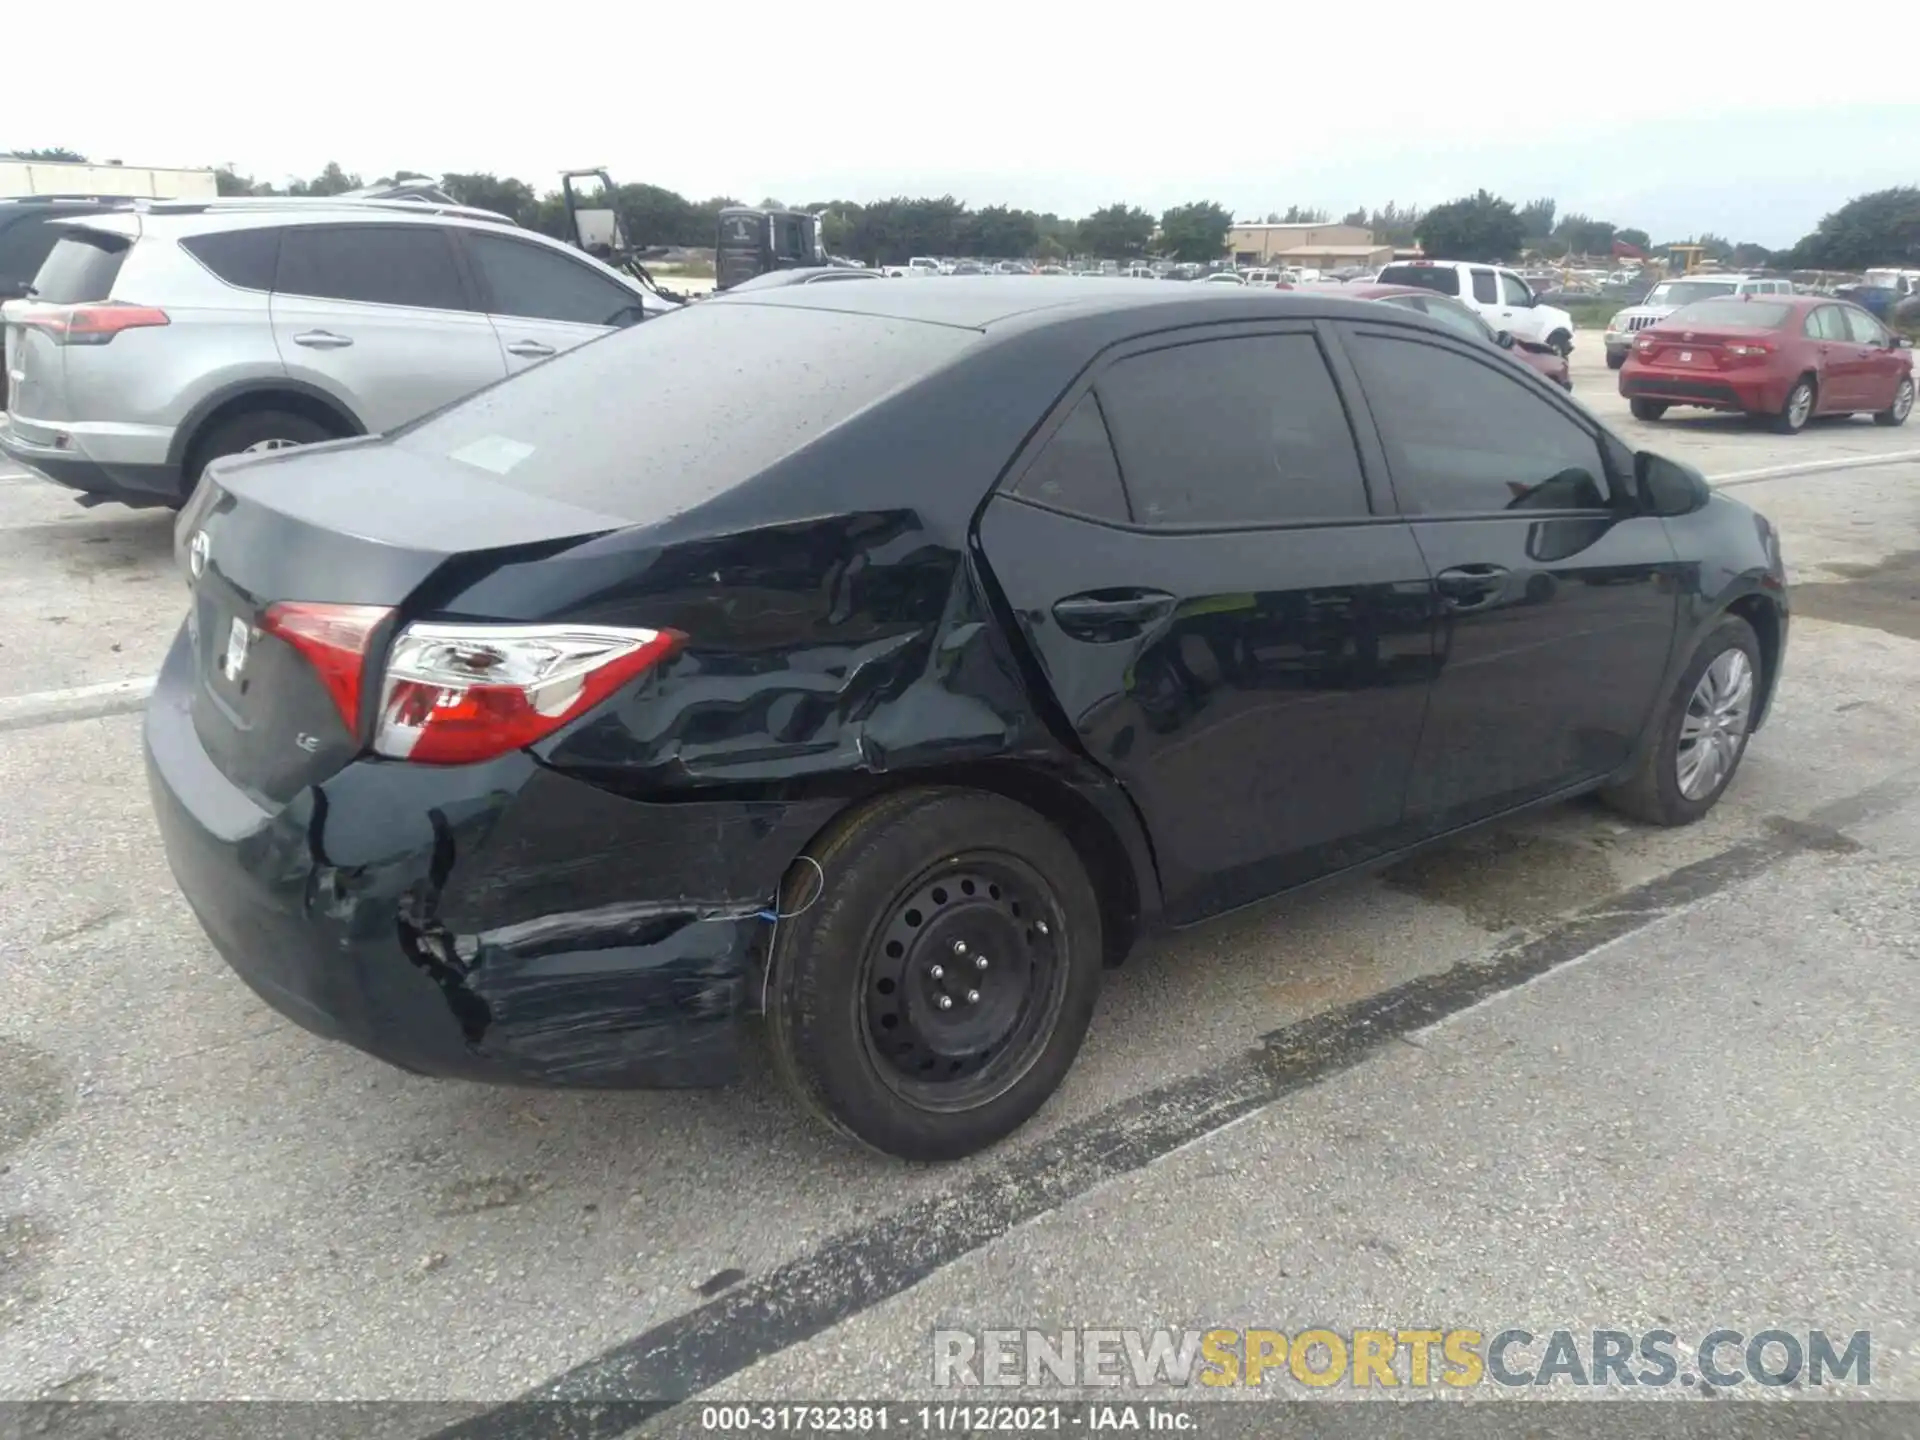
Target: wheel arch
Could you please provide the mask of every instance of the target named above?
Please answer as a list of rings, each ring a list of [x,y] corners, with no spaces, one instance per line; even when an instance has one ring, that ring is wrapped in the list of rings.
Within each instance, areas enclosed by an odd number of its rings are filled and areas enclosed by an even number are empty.
[[[1104,962],[1110,969],[1121,964],[1142,932],[1159,913],[1159,885],[1150,845],[1129,800],[1110,782],[1062,775],[1045,767],[1013,760],[924,767],[891,774],[840,809],[800,848],[782,880],[780,895],[805,897],[815,880],[809,860],[827,837],[889,797],[912,790],[939,789],[971,790],[998,795],[1032,810],[1062,833],[1082,861],[1101,908]]]
[[[318,386],[284,377],[254,381],[220,391],[200,401],[176,429],[167,461],[185,473],[202,443],[213,430],[239,414],[262,409],[284,409],[332,429],[339,438],[365,434],[365,426],[347,405]]]
[[[1745,620],[1754,631],[1760,647],[1762,667],[1759,696],[1750,729],[1757,732],[1767,718],[1784,654],[1786,620],[1780,602],[1763,592],[1751,591],[1736,598],[1722,611]]]

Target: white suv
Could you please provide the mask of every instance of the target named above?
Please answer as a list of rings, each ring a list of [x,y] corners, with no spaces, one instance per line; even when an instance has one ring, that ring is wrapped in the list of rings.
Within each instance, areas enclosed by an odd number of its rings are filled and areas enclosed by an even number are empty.
[[[1507,331],[1518,340],[1551,348],[1565,358],[1573,347],[1574,322],[1566,311],[1542,303],[1517,272],[1495,265],[1439,260],[1391,263],[1380,271],[1374,283],[1418,287],[1456,298],[1480,314],[1496,332]]]
[[[1794,285],[1785,278],[1718,272],[1681,277],[1658,283],[1642,302],[1619,311],[1608,323],[1604,338],[1608,368],[1620,370],[1629,354],[1636,333],[1663,320],[1684,306],[1703,300],[1743,295],[1792,295]]]

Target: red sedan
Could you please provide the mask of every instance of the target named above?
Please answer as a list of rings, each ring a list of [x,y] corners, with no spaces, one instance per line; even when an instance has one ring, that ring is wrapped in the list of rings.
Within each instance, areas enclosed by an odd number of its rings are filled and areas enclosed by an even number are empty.
[[[1863,308],[1822,296],[1775,296],[1724,297],[1694,303],[1638,334],[1619,375],[1619,389],[1637,419],[1655,422],[1674,404],[1742,412],[1767,420],[1780,433],[1797,433],[1813,416],[1870,413],[1878,425],[1903,425],[1915,400],[1911,340],[1894,334]]]
[[[1573,384],[1566,359],[1551,348],[1519,340],[1506,331],[1496,332],[1477,312],[1455,299],[1426,289],[1396,285],[1365,284],[1334,287],[1344,296],[1392,304],[1424,313],[1475,339],[1498,345],[1512,357],[1570,392]]]

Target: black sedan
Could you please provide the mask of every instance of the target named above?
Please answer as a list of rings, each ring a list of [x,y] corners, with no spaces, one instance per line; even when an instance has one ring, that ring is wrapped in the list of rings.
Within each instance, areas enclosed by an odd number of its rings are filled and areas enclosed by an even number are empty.
[[[724,1082],[737,1070],[742,1017],[764,1013],[777,1062],[803,1100],[839,1130],[899,1157],[956,1158],[1015,1131],[1063,1080],[1088,1027],[1101,977],[1150,927],[1186,925],[1536,805],[1595,790],[1649,823],[1686,824],[1715,805],[1767,711],[1787,638],[1787,591],[1771,525],[1682,466],[1630,446],[1490,348],[1413,312],[1337,296],[1094,281],[1069,293],[985,278],[934,285],[810,285],[721,298],[592,343],[391,434],[220,462],[178,522],[192,610],[160,673],[144,730],[153,798],[174,874],[217,949],[256,992],[296,1022],[418,1072],[540,1084],[677,1086]]]

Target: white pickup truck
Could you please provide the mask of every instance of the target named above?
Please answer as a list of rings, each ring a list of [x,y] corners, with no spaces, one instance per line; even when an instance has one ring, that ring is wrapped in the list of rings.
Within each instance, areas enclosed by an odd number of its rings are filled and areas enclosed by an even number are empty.
[[[1574,322],[1565,310],[1541,303],[1526,282],[1514,271],[1496,265],[1425,259],[1391,264],[1381,269],[1374,284],[1418,287],[1454,297],[1480,314],[1496,332],[1508,331],[1518,340],[1546,346],[1565,358],[1573,347]]]

